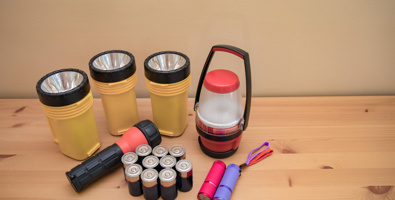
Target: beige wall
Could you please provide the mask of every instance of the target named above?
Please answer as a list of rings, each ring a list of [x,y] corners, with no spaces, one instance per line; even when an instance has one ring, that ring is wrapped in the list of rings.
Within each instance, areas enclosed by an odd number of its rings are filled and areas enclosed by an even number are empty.
[[[36,98],[35,84],[44,74],[60,68],[72,67],[81,69],[88,73],[88,61],[94,55],[105,50],[120,49],[130,51],[136,57],[139,82],[136,88],[138,97],[149,97],[144,81],[143,60],[151,54],[163,50],[175,50],[185,53],[191,59],[192,81],[189,96],[194,96],[201,69],[211,46],[220,43],[238,46],[250,53],[253,76],[253,96],[341,95],[362,95],[395,94],[395,0],[326,0],[282,1],[278,0],[232,1],[223,1],[209,0],[205,1],[145,0],[116,1],[92,0],[0,0],[0,55],[1,61],[0,98]],[[212,63],[213,68],[227,67],[238,72],[243,76],[242,61],[234,56],[218,53]],[[96,98],[98,93],[94,91]]]

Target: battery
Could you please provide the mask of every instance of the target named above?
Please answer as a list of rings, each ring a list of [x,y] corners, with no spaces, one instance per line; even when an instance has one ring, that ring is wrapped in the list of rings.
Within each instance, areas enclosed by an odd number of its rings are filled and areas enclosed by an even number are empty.
[[[154,169],[146,169],[142,172],[141,176],[143,193],[146,200],[156,200],[160,197],[160,193],[158,183],[158,172]]]
[[[142,172],[142,168],[140,165],[136,164],[133,164],[126,167],[124,173],[125,171],[125,175],[129,190],[130,195],[135,196],[141,196],[143,191],[142,190],[142,185],[140,177],[140,175]]]
[[[176,171],[173,169],[164,169],[159,172],[160,185],[160,189],[161,197],[165,200],[172,200],[176,199],[177,195],[178,195],[176,183],[176,179],[177,175]]]
[[[133,152],[129,152],[125,154],[121,157],[122,164],[123,162],[123,169],[127,169],[125,168],[129,165],[135,164],[137,162],[138,158],[137,154]]]
[[[177,162],[178,161],[182,159],[185,159],[186,157],[186,151],[184,147],[180,145],[173,145],[169,150],[169,154],[176,158]]]
[[[154,155],[159,158],[161,158],[166,155],[167,155],[169,151],[167,147],[163,145],[157,145],[157,146],[153,148],[152,153]]]
[[[177,187],[180,191],[185,192],[187,192],[191,190],[193,186],[193,179],[192,162],[186,159],[184,159],[179,161],[178,161],[176,165],[177,177]]]
[[[146,169],[157,169],[155,170],[159,171],[161,170],[161,166],[160,166],[158,157],[151,155],[146,157],[145,157],[142,162],[143,167]]]
[[[138,156],[138,160],[137,163],[141,165],[142,165],[142,160],[147,156],[151,154],[152,150],[152,149],[149,145],[145,144],[142,144],[137,147],[135,151]]]
[[[160,165],[163,169],[167,169],[174,168],[176,164],[176,162],[177,162],[175,157],[169,155],[162,157],[160,160]]]

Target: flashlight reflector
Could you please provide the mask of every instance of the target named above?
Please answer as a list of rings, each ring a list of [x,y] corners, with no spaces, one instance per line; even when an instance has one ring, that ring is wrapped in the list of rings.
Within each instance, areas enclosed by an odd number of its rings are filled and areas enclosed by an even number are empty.
[[[171,53],[163,53],[165,54],[160,54],[153,57],[148,61],[148,66],[153,69],[160,71],[169,71],[178,69],[184,66],[186,62],[186,59],[180,55],[179,54]]]
[[[128,55],[128,54],[121,52],[111,52],[104,54],[97,57],[92,63],[95,68],[103,70],[113,70],[121,68],[126,66],[131,60],[131,56]]]
[[[57,73],[50,76],[45,79],[41,84],[41,89],[46,92],[49,93],[60,93],[65,92],[71,90],[75,88],[82,83],[83,79],[83,75],[82,74],[75,71],[63,71],[58,73]]]

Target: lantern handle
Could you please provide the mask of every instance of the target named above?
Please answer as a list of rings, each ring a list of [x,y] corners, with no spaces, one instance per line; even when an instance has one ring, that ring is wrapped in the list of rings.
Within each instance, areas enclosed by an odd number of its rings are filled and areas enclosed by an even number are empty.
[[[251,97],[251,74],[250,63],[249,54],[245,51],[239,48],[233,46],[227,45],[216,45],[211,48],[211,49],[203,68],[202,71],[199,81],[198,87],[196,92],[195,99],[194,110],[196,111],[199,102],[201,89],[209,66],[213,56],[216,51],[220,51],[230,53],[235,55],[243,59],[244,61],[245,70],[246,82],[246,98],[244,114],[243,119],[244,117],[243,131],[247,129],[250,111]]]

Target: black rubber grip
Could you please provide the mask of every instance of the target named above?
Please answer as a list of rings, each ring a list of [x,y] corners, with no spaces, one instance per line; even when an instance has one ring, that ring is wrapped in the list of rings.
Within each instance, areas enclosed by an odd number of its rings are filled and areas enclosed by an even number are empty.
[[[123,156],[123,152],[117,144],[113,144],[98,153],[94,156],[83,162],[79,165],[75,167],[68,172],[66,172],[66,176],[76,192],[80,192],[98,179],[112,171],[122,165],[121,158]]]
[[[143,120],[133,125],[136,127],[144,134],[147,140],[149,145],[153,148],[161,143],[161,136],[159,131],[155,124],[152,121],[148,120]],[[141,163],[140,164],[141,166]]]

